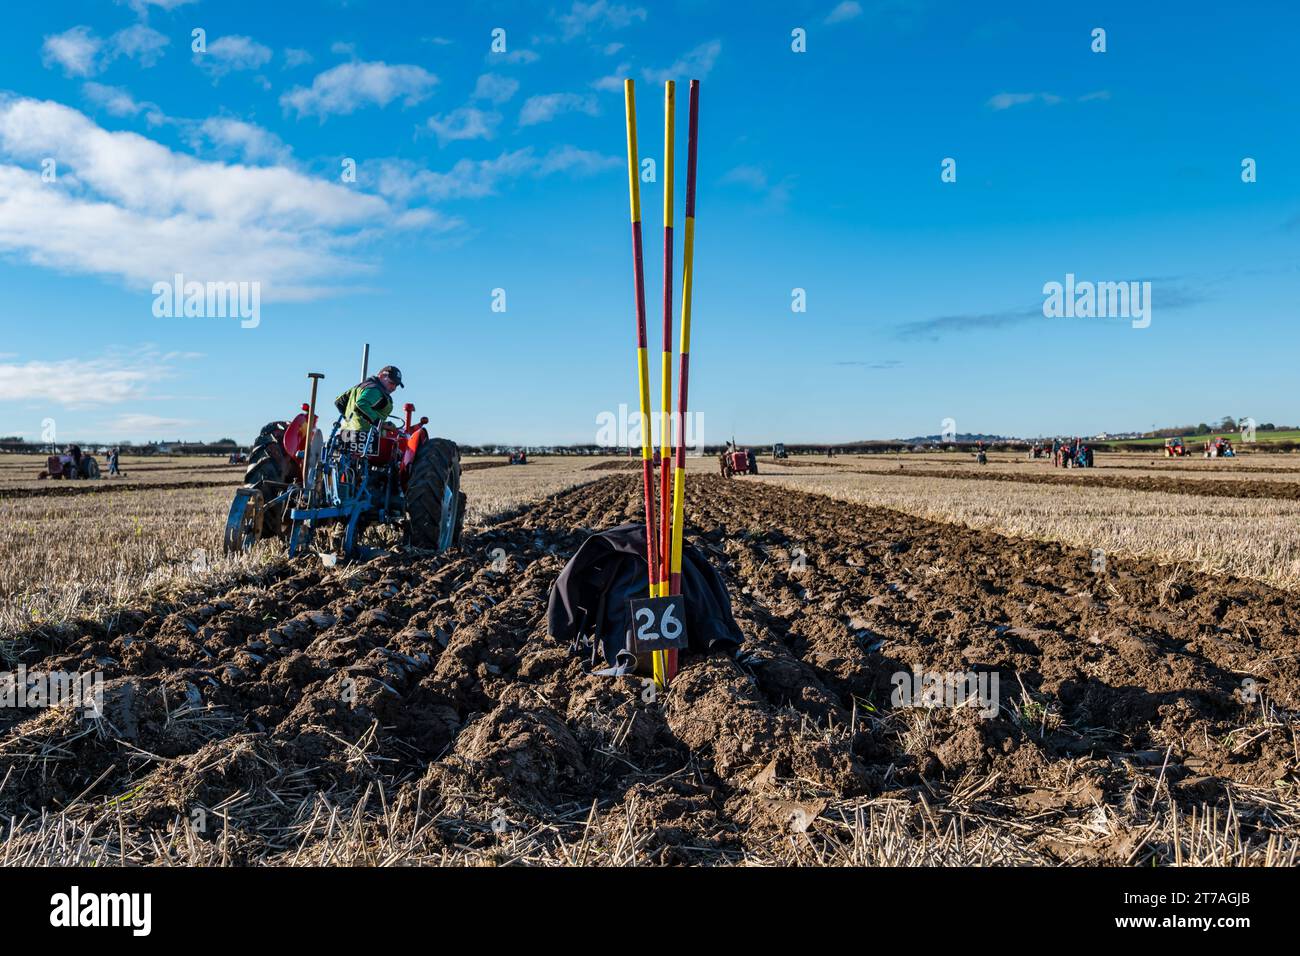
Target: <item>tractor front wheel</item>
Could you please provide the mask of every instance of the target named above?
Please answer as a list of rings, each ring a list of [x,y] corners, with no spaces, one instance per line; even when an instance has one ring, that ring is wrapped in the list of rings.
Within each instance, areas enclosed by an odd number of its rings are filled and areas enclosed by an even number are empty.
[[[410,545],[441,551],[458,544],[463,525],[466,496],[460,491],[461,465],[458,445],[446,439],[432,438],[421,444],[412,463],[406,491],[406,502]]]
[[[223,541],[223,547],[226,554],[236,554],[250,550],[264,532],[264,503],[261,490],[255,487],[244,486],[237,489],[229,513]]]

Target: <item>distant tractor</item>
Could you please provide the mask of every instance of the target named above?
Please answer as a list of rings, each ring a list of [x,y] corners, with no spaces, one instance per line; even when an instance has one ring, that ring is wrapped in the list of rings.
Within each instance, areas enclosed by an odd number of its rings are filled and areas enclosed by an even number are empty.
[[[1218,437],[1212,441],[1206,442],[1204,448],[1204,457],[1208,459],[1227,457],[1235,457],[1235,452],[1229,439],[1225,437]]]
[[[461,466],[458,445],[446,439],[428,437],[426,417],[412,423],[413,404],[404,404],[405,420],[395,417],[364,430],[343,430],[341,414],[325,441],[316,423],[315,404],[318,373],[312,373],[312,399],[292,421],[273,421],[263,428],[251,450],[244,485],[237,489],[229,513],[224,542],[227,554],[249,550],[260,538],[279,538],[287,542],[290,557],[319,543],[326,562],[366,557],[377,550],[366,545],[367,536],[386,529],[395,532],[403,544],[440,551],[458,544],[466,510],[466,495],[460,491]]]
[[[782,443],[775,443],[773,446],[773,460],[784,460],[788,458],[788,454],[785,445]]]
[[[1188,457],[1190,453],[1182,438],[1167,438],[1165,441],[1165,457],[1170,458],[1178,457],[1179,458]]]
[[[720,455],[720,469],[723,477],[730,478],[738,474],[758,474],[757,458],[752,449],[737,449],[734,444],[728,446]]]
[[[100,478],[100,466],[93,456],[83,454],[78,446],[70,445],[66,453],[48,456],[45,469],[38,474],[38,479],[92,480]]]
[[[522,449],[517,449],[509,454],[509,465],[526,465],[528,462],[527,452]]]

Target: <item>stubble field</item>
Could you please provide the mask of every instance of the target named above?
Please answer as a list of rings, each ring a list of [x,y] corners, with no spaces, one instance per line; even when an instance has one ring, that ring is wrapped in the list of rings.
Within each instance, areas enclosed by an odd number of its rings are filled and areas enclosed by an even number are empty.
[[[1300,459],[1255,455],[1217,463],[1099,455],[1097,470],[1064,472],[1004,455],[983,468],[964,455],[762,460],[759,475],[720,480],[712,460],[692,460],[687,532],[723,573],[746,644],[742,656],[688,659],[670,690],[654,697],[637,678],[595,678],[544,633],[548,585],[587,534],[639,515],[639,479],[618,459],[540,458],[521,468],[466,460],[471,509],[463,549],[447,555],[390,554],[362,566],[329,570],[307,556],[289,563],[271,543],[238,560],[219,556],[221,525],[240,470],[215,461],[124,461],[127,478],[75,485],[31,481],[33,459],[0,461],[0,654],[30,670],[102,670],[108,685],[105,719],[92,725],[66,710],[0,711],[0,825],[4,862],[268,863],[928,863],[1295,864],[1300,848],[1295,712],[1300,706],[1300,544],[1295,536]],[[910,671],[997,673],[1002,697],[991,720],[966,709],[893,707],[891,677]]]

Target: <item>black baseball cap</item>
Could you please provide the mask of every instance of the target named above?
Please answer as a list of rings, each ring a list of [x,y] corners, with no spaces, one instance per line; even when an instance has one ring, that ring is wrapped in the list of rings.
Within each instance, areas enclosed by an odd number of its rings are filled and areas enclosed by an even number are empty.
[[[380,375],[386,375],[399,387],[404,387],[400,369],[395,366],[389,365],[380,370]]]

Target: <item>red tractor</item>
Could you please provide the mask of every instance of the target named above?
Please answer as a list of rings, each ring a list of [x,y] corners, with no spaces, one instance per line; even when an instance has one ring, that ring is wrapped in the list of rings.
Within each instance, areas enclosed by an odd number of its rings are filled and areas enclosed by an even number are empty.
[[[292,421],[274,421],[265,425],[251,449],[244,485],[236,490],[225,532],[226,553],[249,550],[259,538],[279,538],[288,542],[290,556],[313,546],[317,532],[324,532],[330,560],[364,558],[377,550],[366,544],[367,536],[393,532],[402,544],[443,551],[459,542],[466,509],[466,495],[460,491],[461,467],[458,445],[446,439],[428,437],[426,416],[412,423],[413,404],[404,404],[405,419],[394,417],[363,432],[341,429],[341,415],[324,441],[314,413],[318,373],[312,373],[312,399]],[[312,423],[310,443],[307,437],[309,419]]]
[[[100,478],[100,469],[97,460],[92,456],[83,454],[78,446],[72,444],[64,454],[48,456],[45,469],[38,474],[38,479],[64,479],[68,480]]]
[[[720,455],[720,470],[723,477],[730,478],[738,474],[757,474],[758,470],[756,455],[751,449],[739,449],[730,444]]]
[[[1190,451],[1181,437],[1166,439],[1164,449],[1165,457],[1169,458],[1176,457],[1182,458],[1190,456]]]

